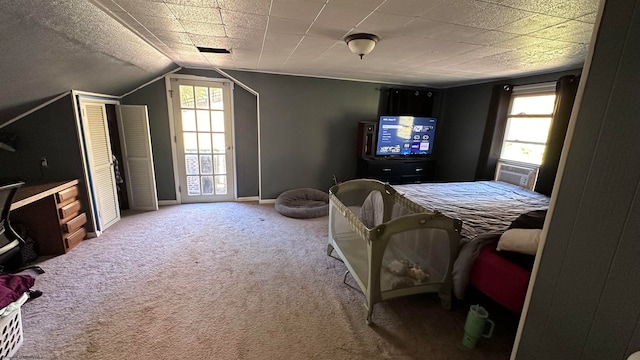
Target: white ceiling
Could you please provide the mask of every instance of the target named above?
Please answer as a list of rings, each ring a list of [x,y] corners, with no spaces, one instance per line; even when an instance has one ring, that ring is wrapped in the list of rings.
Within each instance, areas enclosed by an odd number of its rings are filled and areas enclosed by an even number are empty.
[[[445,87],[581,67],[586,57],[598,8],[598,0],[273,0],[89,0],[181,67],[234,69],[438,87]],[[342,39],[347,35],[356,31],[377,34],[381,38],[375,49],[362,60],[350,52]],[[230,49],[231,54],[204,54],[197,51],[196,46]]]

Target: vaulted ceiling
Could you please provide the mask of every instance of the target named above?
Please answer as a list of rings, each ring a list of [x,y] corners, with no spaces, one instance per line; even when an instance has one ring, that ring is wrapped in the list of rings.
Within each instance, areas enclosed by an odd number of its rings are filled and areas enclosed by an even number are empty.
[[[441,88],[582,67],[586,56],[598,8],[596,0],[259,0],[0,0],[0,49],[1,81],[6,86],[0,97],[0,124],[32,106],[71,89],[121,95],[152,79],[178,67],[231,69],[414,85]],[[359,32],[374,33],[380,38],[376,48],[362,59],[351,53],[343,40],[346,35]],[[222,48],[229,50],[229,54],[200,53],[196,47]]]

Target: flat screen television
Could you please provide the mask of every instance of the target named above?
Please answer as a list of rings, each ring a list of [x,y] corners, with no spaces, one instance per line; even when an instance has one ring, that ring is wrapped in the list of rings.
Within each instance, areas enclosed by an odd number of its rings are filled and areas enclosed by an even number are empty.
[[[376,156],[392,156],[431,155],[433,148],[433,143],[437,119],[432,117],[397,116],[393,115],[382,115],[379,120],[378,133],[376,151]]]

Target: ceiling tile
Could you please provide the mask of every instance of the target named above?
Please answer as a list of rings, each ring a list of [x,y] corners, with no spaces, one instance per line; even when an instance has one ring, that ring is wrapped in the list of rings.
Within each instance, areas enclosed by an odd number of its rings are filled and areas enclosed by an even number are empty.
[[[444,2],[447,0],[386,0],[376,11],[398,15],[411,16],[413,17],[422,15],[431,9]]]
[[[239,26],[253,29],[264,30],[266,29],[268,18],[267,16],[250,14],[233,11],[221,10],[222,20],[225,25]]]
[[[524,35],[540,30],[559,24],[566,21],[566,19],[542,14],[535,14],[498,28],[497,30],[509,33]]]
[[[200,47],[223,48],[228,48],[228,38],[221,36],[211,36],[195,34],[191,34],[190,37],[194,45]],[[196,47],[191,47],[194,48]]]
[[[228,37],[234,38],[249,39],[258,38],[262,40],[264,33],[264,29],[260,30],[237,26],[225,25],[225,30]]]
[[[289,34],[293,34],[304,35],[310,27],[311,23],[310,21],[304,21],[289,19],[275,17],[271,16],[269,20],[268,27],[268,32]]]
[[[416,19],[402,29],[403,34],[420,37],[425,37],[453,41],[459,41],[469,43],[468,39],[473,38],[486,31],[486,30],[465,26],[455,24],[438,22],[429,20],[420,19]]]
[[[593,13],[598,11],[599,4],[599,0],[574,0],[570,1],[560,1],[553,7],[553,11],[555,16],[564,17],[568,19],[575,19],[583,16],[587,14]]]
[[[354,27],[350,25],[342,25],[336,24],[332,25],[324,24],[320,24],[316,22],[312,26],[309,30],[307,34],[312,36],[336,40],[340,40],[344,38]]]
[[[276,17],[294,19],[302,21],[313,21],[324,6],[325,2],[302,1],[298,0],[273,0],[270,15]]]
[[[163,43],[173,51],[182,53],[187,52],[197,52],[197,51],[196,47],[192,44],[186,44],[174,42],[170,42],[168,41]]]
[[[482,6],[483,10],[475,14],[469,14],[469,16],[464,17],[464,25],[490,30],[494,30],[510,23],[527,17],[532,15],[532,13],[524,10],[511,8],[512,7],[486,3]]]
[[[321,25],[336,26],[342,26],[340,27],[348,26],[355,27],[367,17],[371,12],[367,10],[349,7],[334,5],[332,3],[328,3],[317,18],[316,23]]]
[[[510,33],[500,32],[501,31],[487,30],[489,31],[484,31],[473,36],[465,39],[465,43],[466,42],[474,44],[487,45],[491,45],[495,44],[516,38],[518,35]]]
[[[140,24],[151,30],[155,29],[167,31],[171,31],[184,32],[182,25],[177,19],[173,18],[166,18],[149,16],[138,14],[132,14],[131,16]]]
[[[134,14],[142,14],[150,16],[161,17],[172,17],[172,14],[164,3],[136,0],[113,0],[113,3],[117,4],[123,9],[128,12]]]
[[[593,12],[597,12],[599,3],[599,0],[575,0],[567,1],[545,0],[538,0],[534,1],[526,0],[489,0],[487,1],[498,2],[503,5],[538,13],[571,19],[577,18]]]
[[[517,36],[511,39],[492,44],[493,47],[514,50],[520,49],[526,47],[534,46],[539,43],[544,42],[544,39],[537,38],[531,36],[524,35],[520,36]]]
[[[222,21],[219,10],[214,8],[208,8],[171,4],[167,4],[167,6],[170,11],[177,19],[181,20],[185,20],[218,24],[222,24]]]
[[[190,34],[195,34],[211,36],[226,36],[225,30],[223,25],[219,24],[205,23],[201,22],[189,21],[181,20],[181,23],[186,32]]]
[[[229,48],[233,50],[234,52],[238,50],[244,50],[242,51],[252,50],[258,53],[262,46],[262,37],[258,38],[248,39],[228,38],[226,40]]]
[[[217,0],[218,3],[221,9],[229,10],[251,14],[264,15],[269,15],[269,9],[271,4],[271,0],[245,0],[241,1],[235,0]]]
[[[187,6],[204,7],[209,7],[213,8],[218,7],[218,5],[216,1],[210,0],[153,0],[156,1],[162,1],[169,4],[174,4]]]
[[[372,11],[381,6],[387,0],[331,0],[329,4],[335,5],[354,8]]]
[[[575,19],[575,20],[588,23],[591,24],[595,24],[595,23],[597,16],[597,12],[594,12],[590,13]]]
[[[455,0],[457,1],[444,2],[436,6],[429,11],[421,15],[420,18],[430,20],[448,23],[461,24],[465,24],[465,20],[473,17],[480,13],[484,10],[484,6],[490,5],[492,4],[483,3],[473,0]]]
[[[386,13],[374,12],[361,23],[353,32],[366,32],[375,34],[383,38],[392,36],[405,26],[415,19],[411,17],[391,14]]]
[[[593,26],[587,23],[573,20],[569,20],[565,22],[542,30],[534,32],[528,35],[542,38],[556,40],[560,40],[568,42],[585,44],[590,42],[593,30]]]
[[[299,45],[294,52],[291,57],[294,58],[310,58],[314,59],[322,55],[327,51],[337,45],[342,46],[344,45],[346,51],[346,45],[342,42],[328,39],[318,38],[306,36]]]
[[[191,40],[186,32],[175,32],[169,31],[155,30],[151,33],[155,36],[162,41],[167,41],[186,44],[191,44]]]

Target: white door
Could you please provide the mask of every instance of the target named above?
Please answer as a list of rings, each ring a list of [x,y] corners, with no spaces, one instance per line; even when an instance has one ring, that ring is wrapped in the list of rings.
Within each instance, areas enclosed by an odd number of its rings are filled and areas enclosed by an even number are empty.
[[[103,231],[120,219],[120,213],[115,180],[110,140],[108,133],[108,128],[105,104],[81,100],[80,102],[82,123],[87,153],[88,170],[90,181],[90,186],[96,206],[97,214],[97,231]]]
[[[227,82],[217,82],[176,79],[171,79],[172,103],[175,121],[177,158],[178,162],[179,188],[182,203],[201,202],[229,201],[235,199],[234,163],[232,142],[233,138],[231,115],[231,85]]]
[[[129,207],[134,210],[158,210],[158,206],[155,175],[152,153],[147,107],[143,105],[116,105],[119,132],[122,150],[122,166],[124,171],[128,197]]]

